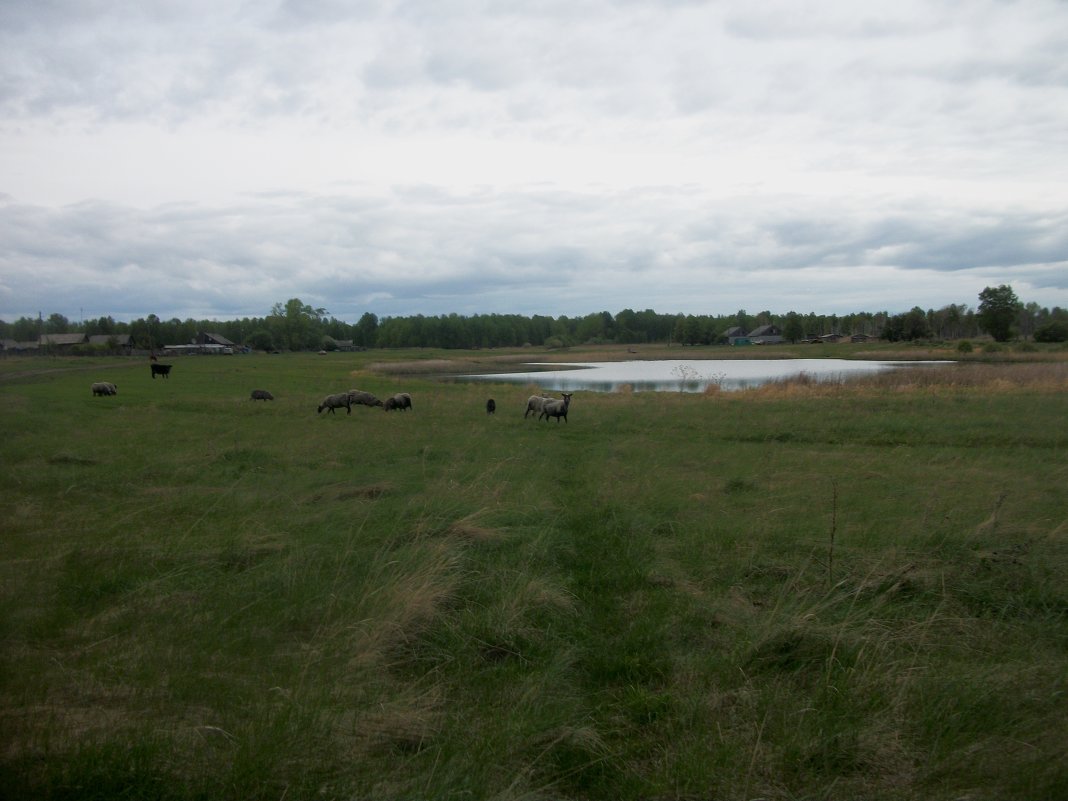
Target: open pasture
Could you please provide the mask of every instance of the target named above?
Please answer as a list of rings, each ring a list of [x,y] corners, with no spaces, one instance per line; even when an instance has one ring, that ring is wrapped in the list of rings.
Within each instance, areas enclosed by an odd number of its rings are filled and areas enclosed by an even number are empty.
[[[1038,799],[1068,798],[1068,370],[1065,363],[971,364],[917,380],[887,378],[834,387],[785,384],[743,393],[575,393],[566,424],[522,418],[531,387],[446,383],[374,369],[382,353],[176,358],[169,380],[152,380],[145,361],[117,359],[18,359],[0,363],[0,795],[13,798],[289,799],[484,798],[501,799]],[[364,406],[316,415],[323,396],[351,389],[412,393],[413,409],[401,414]],[[391,363],[449,358],[452,353],[389,353]],[[94,381],[115,382],[118,395],[93,397]],[[269,389],[275,401],[250,401],[252,389]]]

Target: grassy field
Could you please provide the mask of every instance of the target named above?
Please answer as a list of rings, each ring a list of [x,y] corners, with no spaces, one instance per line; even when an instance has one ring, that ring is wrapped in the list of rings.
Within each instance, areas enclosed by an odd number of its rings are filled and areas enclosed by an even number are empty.
[[[969,363],[831,386],[794,382],[743,393],[575,393],[567,424],[522,419],[529,387],[440,383],[429,376],[450,359],[487,370],[531,354],[415,352],[177,358],[170,380],[153,380],[139,359],[12,359],[0,361],[0,797],[44,799],[1012,799],[1068,799],[1068,366],[1063,353],[1026,353],[1004,363],[979,354]],[[413,411],[315,414],[321,396],[351,388],[413,394]],[[118,396],[92,398],[88,385],[102,379],[118,384]],[[250,402],[254,387],[272,390],[275,402]]]

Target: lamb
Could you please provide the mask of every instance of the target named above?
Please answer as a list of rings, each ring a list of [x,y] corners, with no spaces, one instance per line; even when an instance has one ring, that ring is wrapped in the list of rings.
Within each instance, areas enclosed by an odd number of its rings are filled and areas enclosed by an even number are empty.
[[[397,393],[387,399],[384,405],[385,412],[394,409],[406,410],[412,408],[412,401],[409,393]]]
[[[567,415],[572,393],[562,393],[562,400],[547,400],[538,419],[540,420],[543,415],[547,421],[551,415],[556,417],[558,424],[562,416],[566,424],[567,420]]]
[[[266,390],[256,389],[251,392],[251,399],[254,400],[274,401],[274,397],[272,393]]]
[[[118,394],[116,385],[109,382],[96,382],[91,385],[92,396],[109,396]]]
[[[486,410],[487,414],[494,414],[496,407],[495,400],[491,398],[487,400],[486,405]]]
[[[338,393],[326,396],[319,405],[317,410],[317,414],[326,409],[332,414],[335,413],[335,409],[343,407],[347,409],[347,413],[351,415],[351,401],[350,393],[346,392],[342,393]]]
[[[524,417],[525,420],[531,412],[538,414],[540,420],[540,415],[546,402],[550,401],[552,399],[546,397],[535,395],[533,395],[528,398],[526,410]]]
[[[355,389],[352,389],[347,393],[350,399],[350,404],[361,405],[366,405],[370,407],[380,406],[384,405],[383,401],[379,399],[372,393]]]
[[[158,363],[151,363],[150,366],[152,379],[154,380],[157,375],[160,375],[164,378],[169,378],[169,374],[173,365]]]

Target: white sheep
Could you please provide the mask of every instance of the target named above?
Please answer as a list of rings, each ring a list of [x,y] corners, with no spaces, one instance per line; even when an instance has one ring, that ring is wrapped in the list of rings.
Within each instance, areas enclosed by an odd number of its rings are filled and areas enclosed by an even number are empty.
[[[540,414],[544,407],[545,403],[551,400],[551,398],[537,395],[533,395],[528,398],[526,410],[524,417],[525,420],[531,412],[538,414],[540,420]]]
[[[356,389],[352,389],[347,393],[351,404],[360,405],[364,405],[372,407],[379,406],[384,406],[383,401],[379,399],[372,393]]]
[[[558,424],[562,416],[566,424],[567,420],[567,415],[572,393],[562,393],[562,400],[547,400],[543,406],[539,419],[543,416],[547,421],[550,416],[556,417]]]
[[[109,396],[117,394],[117,388],[115,384],[108,382],[96,382],[91,385],[91,389],[93,396]]]
[[[336,408],[346,408],[348,414],[351,414],[351,402],[350,393],[345,392],[329,395],[324,398],[318,407],[317,414],[326,409],[332,414],[334,413]]]
[[[409,393],[397,393],[386,400],[384,406],[384,411],[389,411],[393,409],[407,410],[413,408],[411,396]]]

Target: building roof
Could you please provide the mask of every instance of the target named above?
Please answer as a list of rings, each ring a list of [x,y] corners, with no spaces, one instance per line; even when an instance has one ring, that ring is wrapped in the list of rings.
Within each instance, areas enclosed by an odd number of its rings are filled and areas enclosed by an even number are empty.
[[[225,346],[234,346],[234,343],[220,334],[216,333],[204,332],[202,336],[205,342],[213,343]]]
[[[764,325],[757,328],[750,332],[749,337],[769,336],[776,336],[781,335],[781,330],[773,324]]]
[[[40,338],[40,343],[44,345],[68,345],[81,344],[86,342],[86,338],[85,334],[77,333],[67,333],[65,334],[43,334]]]

